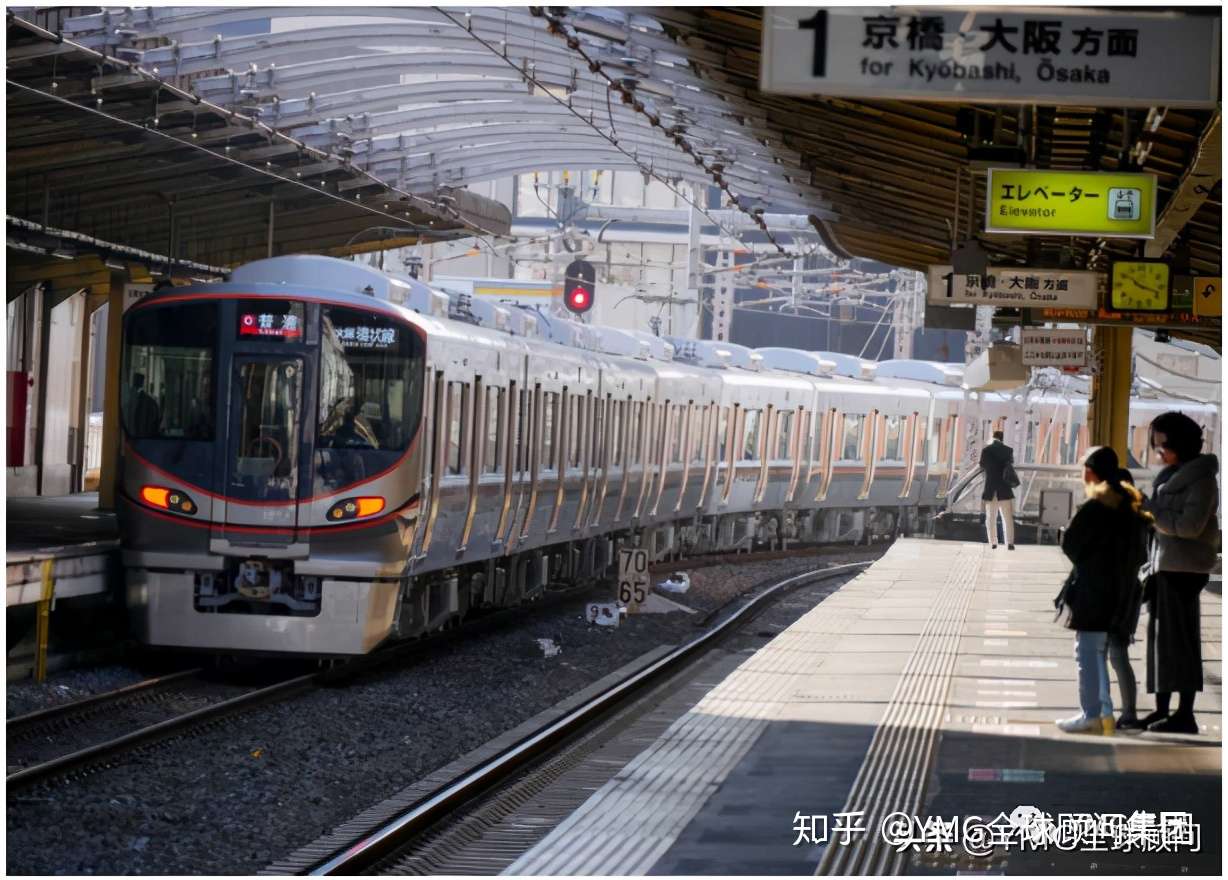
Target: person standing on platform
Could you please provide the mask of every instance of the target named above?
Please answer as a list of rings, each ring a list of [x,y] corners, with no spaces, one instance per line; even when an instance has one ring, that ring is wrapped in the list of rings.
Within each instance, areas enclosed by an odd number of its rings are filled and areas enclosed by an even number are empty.
[[[1110,636],[1120,636],[1138,620],[1132,612],[1136,602],[1139,570],[1146,558],[1146,534],[1149,517],[1143,510],[1144,498],[1134,486],[1122,480],[1116,452],[1108,446],[1092,449],[1084,460],[1084,483],[1088,500],[1081,506],[1063,536],[1061,549],[1074,565],[1055,602],[1059,617],[1065,612],[1067,628],[1075,630],[1075,657],[1078,667],[1080,715],[1055,722],[1065,732],[1111,735],[1115,730],[1107,664]]]
[[[1165,466],[1155,480],[1148,508],[1155,520],[1155,536],[1146,596],[1149,606],[1147,653],[1147,691],[1156,694],[1156,710],[1140,721],[1151,732],[1196,734],[1200,731],[1193,710],[1195,695],[1203,686],[1201,646],[1200,593],[1207,584],[1219,549],[1217,456],[1202,453],[1202,428],[1181,412],[1168,412],[1157,417],[1150,425],[1150,444]],[[1175,690],[1180,696],[1178,711],[1170,716],[1171,695]]]
[[[1117,632],[1110,632],[1108,638],[1108,660],[1117,678],[1121,699],[1121,712],[1115,728],[1120,731],[1138,731],[1144,728],[1137,715],[1137,680],[1128,656],[1129,646],[1134,642],[1141,611],[1143,596],[1142,584],[1138,581],[1137,570],[1145,562],[1145,558],[1140,558],[1134,581],[1126,584],[1131,594],[1122,616],[1122,624]],[[1153,521],[1151,515],[1145,511],[1146,499],[1143,495],[1144,510],[1140,513],[1145,525],[1143,534],[1135,550],[1141,557],[1145,557]],[[1133,477],[1127,469],[1118,470],[1118,482],[1134,487]]]
[[[982,495],[985,510],[987,539],[993,550],[998,546],[998,531],[997,524],[1000,513],[1003,523],[1003,530],[1008,550],[1014,550],[1013,488],[1019,484],[1013,466],[1013,449],[1004,443],[1004,431],[998,430],[992,433],[992,442],[982,449],[979,462],[984,475],[984,489]]]

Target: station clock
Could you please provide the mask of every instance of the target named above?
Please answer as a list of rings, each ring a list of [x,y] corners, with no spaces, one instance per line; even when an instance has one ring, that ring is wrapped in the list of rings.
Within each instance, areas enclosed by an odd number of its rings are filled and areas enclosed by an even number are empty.
[[[1157,312],[1168,311],[1170,307],[1171,281],[1171,269],[1168,263],[1154,260],[1117,260],[1112,263],[1110,269],[1110,305],[1113,310]]]

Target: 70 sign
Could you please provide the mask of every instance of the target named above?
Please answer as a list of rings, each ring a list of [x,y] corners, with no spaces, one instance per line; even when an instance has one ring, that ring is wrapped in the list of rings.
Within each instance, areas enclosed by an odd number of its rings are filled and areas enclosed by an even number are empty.
[[[648,578],[648,554],[644,548],[619,549],[619,570],[618,601],[628,607],[628,612],[633,612],[647,598]]]

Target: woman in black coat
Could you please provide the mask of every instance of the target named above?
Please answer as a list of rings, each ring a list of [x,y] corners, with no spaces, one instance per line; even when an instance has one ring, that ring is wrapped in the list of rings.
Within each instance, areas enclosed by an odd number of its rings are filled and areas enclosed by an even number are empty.
[[[1156,711],[1141,720],[1151,732],[1196,734],[1200,731],[1193,710],[1195,694],[1203,688],[1200,610],[1200,593],[1206,586],[1220,546],[1220,531],[1216,512],[1219,506],[1218,461],[1214,454],[1201,454],[1203,439],[1201,426],[1180,412],[1165,412],[1150,424],[1151,445],[1165,466],[1155,480],[1148,508],[1155,518],[1155,539],[1152,552],[1152,581],[1147,648],[1147,690],[1156,694]],[[1177,711],[1169,716],[1172,691],[1181,694]]]
[[[1110,633],[1122,638],[1137,620],[1138,571],[1146,557],[1147,515],[1142,511],[1143,497],[1131,484],[1122,481],[1116,452],[1107,446],[1091,450],[1084,462],[1084,482],[1088,499],[1080,508],[1063,536],[1062,549],[1074,566],[1055,602],[1060,615],[1065,612],[1067,628],[1075,630],[1075,657],[1078,664],[1080,715],[1056,722],[1063,731],[1112,735],[1115,728],[1109,685],[1107,655]]]

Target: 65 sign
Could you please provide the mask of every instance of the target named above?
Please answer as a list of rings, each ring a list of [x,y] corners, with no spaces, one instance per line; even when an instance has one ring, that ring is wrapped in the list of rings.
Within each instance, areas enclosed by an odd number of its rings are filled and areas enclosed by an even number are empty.
[[[634,612],[647,597],[648,581],[648,554],[645,549],[637,548],[619,550],[618,601],[627,607],[629,612]]]

